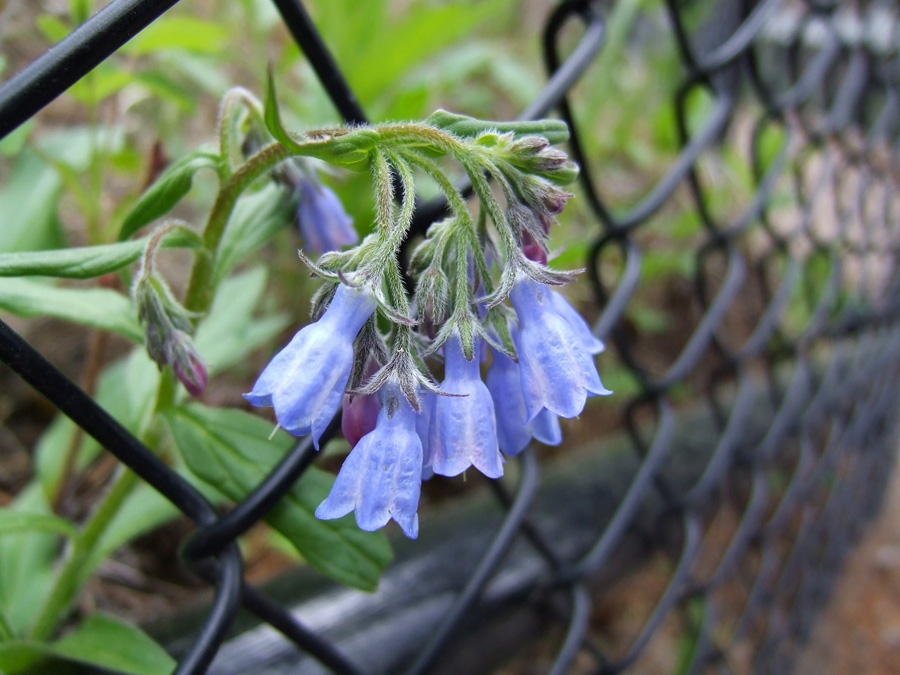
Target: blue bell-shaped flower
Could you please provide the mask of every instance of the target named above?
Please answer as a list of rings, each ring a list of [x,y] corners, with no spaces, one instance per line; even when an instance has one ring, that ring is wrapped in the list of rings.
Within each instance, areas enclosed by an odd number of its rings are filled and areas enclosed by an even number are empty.
[[[432,415],[430,435],[430,449],[434,474],[456,477],[472,465],[489,478],[498,478],[503,475],[502,458],[499,451],[494,406],[489,391],[480,378],[480,368],[479,357],[467,361],[458,338],[454,335],[445,342],[445,377],[441,389],[455,396],[436,396]],[[480,345],[476,343],[475,354],[481,354]]]
[[[312,432],[314,445],[318,449],[319,439],[339,406],[350,375],[353,359],[353,342],[360,329],[376,308],[376,300],[370,292],[340,284],[328,308],[319,320],[301,329],[286,347],[275,356],[259,376],[252,390],[243,396],[252,404],[258,406],[274,406],[279,425],[297,437]]]
[[[581,414],[588,395],[607,395],[612,393],[603,386],[592,358],[568,321],[556,311],[549,287],[527,278],[520,278],[509,294],[519,319],[521,328],[515,342],[519,360],[520,374],[527,416],[526,421],[532,421],[544,408],[562,417],[571,418]]]
[[[345,460],[329,495],[316,509],[316,516],[321,519],[339,518],[354,510],[357,523],[361,529],[371,531],[381,528],[391,519],[396,520],[408,538],[416,538],[418,533],[417,509],[421,490],[422,445],[416,430],[417,415],[395,382],[389,382],[378,391],[380,409],[374,430],[362,437]]]

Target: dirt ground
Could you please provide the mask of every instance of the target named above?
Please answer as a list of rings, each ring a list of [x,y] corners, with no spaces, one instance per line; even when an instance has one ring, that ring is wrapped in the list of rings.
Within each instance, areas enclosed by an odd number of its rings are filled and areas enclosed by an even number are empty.
[[[837,587],[806,648],[796,663],[795,675],[900,675],[900,472],[895,471],[881,514],[870,526],[855,549],[847,557]]]

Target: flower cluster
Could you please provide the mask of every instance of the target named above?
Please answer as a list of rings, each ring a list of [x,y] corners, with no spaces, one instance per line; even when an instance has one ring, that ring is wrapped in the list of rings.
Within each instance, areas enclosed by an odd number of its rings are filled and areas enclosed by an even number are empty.
[[[320,519],[338,518],[354,511],[359,527],[372,531],[394,519],[409,538],[418,536],[417,509],[422,481],[434,475],[456,476],[473,467],[491,479],[503,476],[504,458],[517,455],[534,439],[551,446],[561,442],[560,418],[580,415],[589,396],[610,394],[602,385],[593,357],[604,349],[579,313],[553,288],[572,279],[572,274],[547,267],[547,240],[555,219],[571,195],[560,188],[577,176],[577,168],[550,142],[565,139],[565,126],[552,122],[493,125],[439,111],[424,125],[396,125],[370,129],[355,142],[356,129],[340,135],[342,153],[332,160],[357,169],[362,154],[375,179],[376,231],[353,249],[327,252],[315,263],[300,256],[326,282],[314,302],[315,321],[305,327],[272,359],[245,398],[255,406],[273,406],[279,425],[295,435],[310,434],[316,448],[329,421],[343,406],[343,431],[352,447],[327,498],[315,512]],[[415,196],[414,169],[428,175],[446,195],[451,216],[430,226],[425,238],[413,251],[407,273],[416,281],[413,296],[408,297],[397,257],[412,220]],[[305,196],[308,218],[339,234],[344,214],[335,197]],[[476,216],[433,157],[442,155],[455,159],[471,179],[480,209]],[[290,148],[328,158],[328,151],[308,140],[305,146],[277,128],[271,133]],[[428,366],[443,354],[443,379],[439,384]],[[399,206],[394,203],[394,176],[403,190]],[[501,205],[489,180],[494,183],[506,204]],[[483,360],[489,362],[482,380]]]

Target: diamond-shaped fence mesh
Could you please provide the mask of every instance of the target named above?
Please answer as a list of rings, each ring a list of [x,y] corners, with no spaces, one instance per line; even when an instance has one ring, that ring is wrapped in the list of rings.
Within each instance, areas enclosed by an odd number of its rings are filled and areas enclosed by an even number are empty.
[[[236,538],[258,521],[314,459],[310,442],[302,441],[249,497],[223,516],[213,511],[197,493],[7,326],[0,324],[0,358],[198,524],[183,548],[184,561],[214,584],[217,593],[200,630],[172,646],[181,654],[178,672],[294,672],[486,672],[503,667],[503,672],[786,672],[831,588],[841,559],[879,505],[896,453],[897,378],[900,353],[897,258],[900,242],[897,147],[900,16],[894,4],[724,0],[699,13],[697,3],[668,0],[667,15],[647,18],[629,49],[663,38],[677,42],[680,66],[658,76],[680,82],[673,102],[676,152],[667,166],[645,166],[646,183],[609,175],[593,153],[603,122],[592,119],[591,93],[608,74],[592,68],[608,41],[607,3],[570,1],[552,8],[543,37],[548,83],[521,118],[557,113],[571,125],[570,153],[582,168],[578,195],[594,216],[584,262],[593,296],[594,332],[610,346],[601,359],[601,373],[620,372],[619,394],[605,408],[620,428],[585,441],[583,449],[545,461],[530,448],[488,495],[434,516],[415,545],[402,547],[375,595],[318,586],[289,608],[245,583]],[[116,0],[59,45],[0,87],[0,131],[8,134],[175,2]],[[366,118],[299,0],[274,0],[286,23],[347,122]],[[219,648],[240,605],[276,630],[250,631]],[[436,209],[423,204],[415,227],[423,231]],[[590,429],[597,413],[590,407],[581,427]],[[676,276],[657,273],[667,264],[684,271]]]

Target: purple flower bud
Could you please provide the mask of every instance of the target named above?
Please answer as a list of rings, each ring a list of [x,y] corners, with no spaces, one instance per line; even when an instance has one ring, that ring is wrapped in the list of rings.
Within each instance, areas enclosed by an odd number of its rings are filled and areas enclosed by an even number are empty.
[[[551,186],[547,188],[541,198],[541,202],[548,215],[557,215],[563,212],[567,200],[572,194],[558,189]]]
[[[145,343],[149,355],[161,369],[166,365],[170,365],[177,378],[181,381],[192,396],[200,396],[208,385],[208,372],[190,337],[193,329],[188,312],[175,301],[164,281],[149,274],[141,274],[132,291],[138,310],[139,321],[145,326]]]
[[[342,398],[342,432],[351,447],[355,447],[360,439],[375,428],[379,407],[378,397],[375,393],[367,394],[356,394],[352,395],[345,393]],[[363,380],[369,380],[378,370],[378,363],[373,359],[368,357],[364,371]]]
[[[474,466],[487,477],[497,478],[503,475],[502,459],[499,451],[494,406],[487,388],[480,378],[480,359],[466,360],[459,339],[454,335],[445,344],[445,378],[442,384],[443,391],[463,396],[436,396],[430,434],[430,448],[434,473],[447,476],[454,476],[463,472],[470,466]],[[480,354],[480,344],[476,343],[476,354]]]
[[[529,259],[545,265],[548,259],[547,253],[528,231],[523,231],[521,236],[522,250],[524,255]]]
[[[345,460],[328,497],[317,507],[316,516],[321,519],[337,518],[355,510],[356,521],[361,529],[371,531],[381,528],[392,518],[398,523],[408,538],[416,538],[418,533],[418,517],[416,513],[421,490],[422,444],[416,432],[417,415],[395,382],[387,384],[379,390],[380,409],[375,429],[363,437]]]
[[[549,287],[527,278],[520,278],[510,292],[510,297],[519,318],[521,329],[516,340],[522,385],[528,421],[533,420],[543,408],[563,417],[570,418],[579,415],[585,407],[587,395],[604,395],[612,393],[602,385],[595,364],[566,319],[560,316],[554,309]]]
[[[311,433],[317,450],[319,439],[338,408],[349,378],[353,360],[353,342],[359,330],[376,308],[376,301],[370,292],[340,284],[328,308],[318,321],[301,329],[286,347],[276,354],[257,380],[251,392],[243,395],[251,404],[257,406],[274,406],[277,420],[284,429],[297,436]]]
[[[169,354],[169,361],[172,365],[174,373],[192,396],[199,397],[205,390],[208,383],[208,370],[194,347],[190,337],[180,331],[175,331],[166,349]]]
[[[379,410],[379,403],[376,394],[358,394],[354,395],[344,394],[342,400],[342,428],[343,434],[351,447],[355,447],[361,438],[372,431],[375,427]]]
[[[319,253],[340,249],[344,246],[357,243],[359,239],[358,234],[354,228],[352,219],[346,212],[339,198],[331,189],[308,178],[300,180],[299,189],[300,197],[297,212],[299,227],[307,247]]]

